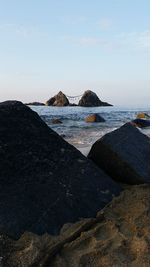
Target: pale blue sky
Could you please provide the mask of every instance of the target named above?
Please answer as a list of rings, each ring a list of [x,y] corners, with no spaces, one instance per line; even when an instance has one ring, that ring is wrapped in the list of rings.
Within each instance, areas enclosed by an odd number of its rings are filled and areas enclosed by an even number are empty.
[[[45,101],[59,90],[63,90],[67,94],[72,95],[81,94],[84,90],[91,89],[95,91],[102,100],[108,101],[114,104],[141,106],[145,105],[150,106],[150,9],[150,0],[76,0],[77,1],[66,0],[0,0],[0,101],[7,99],[16,99],[24,101]]]

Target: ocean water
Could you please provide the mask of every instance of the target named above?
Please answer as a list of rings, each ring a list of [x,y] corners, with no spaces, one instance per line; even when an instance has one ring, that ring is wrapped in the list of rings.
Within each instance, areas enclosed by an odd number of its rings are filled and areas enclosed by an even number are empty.
[[[123,108],[119,107],[98,107],[94,108],[72,107],[58,107],[36,106],[29,106],[35,111],[36,111],[47,124],[50,127],[60,135],[67,141],[78,149],[84,154],[86,155],[90,149],[90,148],[94,142],[107,133],[112,131],[118,128],[124,124],[136,118],[137,112],[147,112],[150,116],[150,108],[131,108],[127,107]],[[103,117],[107,121],[103,123],[86,123],[84,120],[87,115],[97,113]],[[59,119],[64,123],[60,124],[52,124],[51,120],[55,118]]]

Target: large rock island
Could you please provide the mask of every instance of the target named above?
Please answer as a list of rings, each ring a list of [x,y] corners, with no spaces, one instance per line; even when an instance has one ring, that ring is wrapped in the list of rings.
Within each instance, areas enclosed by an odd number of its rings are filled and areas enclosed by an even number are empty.
[[[83,95],[78,104],[80,106],[87,107],[91,107],[106,106],[112,106],[112,105],[106,102],[101,101],[95,93],[90,90],[86,90],[88,91],[85,91]]]
[[[69,106],[69,101],[65,94],[64,94],[61,90],[58,94],[53,97],[51,97],[47,102],[46,100],[46,105],[49,106]]]

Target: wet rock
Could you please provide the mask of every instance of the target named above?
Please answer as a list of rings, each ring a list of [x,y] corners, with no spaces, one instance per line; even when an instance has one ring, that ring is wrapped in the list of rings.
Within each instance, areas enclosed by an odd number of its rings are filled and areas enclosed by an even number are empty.
[[[138,119],[150,119],[150,117],[147,113],[141,112],[143,113],[138,113],[136,117]]]
[[[17,101],[9,101],[0,104],[0,165],[0,232],[5,233],[17,239],[23,232],[28,231],[39,234],[49,233],[52,234],[57,234],[62,226],[66,223],[74,222],[81,218],[94,216],[97,211],[105,206],[112,199],[113,195],[119,195],[121,188],[117,184],[76,149],[61,138],[58,134],[48,127],[44,121],[37,114],[28,107]],[[109,194],[105,195],[101,192],[109,189]]]
[[[62,121],[59,119],[52,119],[51,123],[52,121],[52,124],[62,124]]]
[[[150,120],[140,119],[136,119],[131,122],[131,123],[137,127],[141,128],[145,128],[150,127]]]
[[[91,114],[85,118],[85,122],[89,123],[100,122],[105,122],[105,119],[101,116],[98,114]]]
[[[78,105],[80,106],[87,107],[105,106],[112,106],[111,104],[104,102],[101,101],[95,93],[89,90],[85,91],[81,99],[80,100]]]
[[[47,106],[67,106],[69,105],[69,101],[66,96],[65,94],[64,94],[60,91],[58,94],[48,100],[46,103]]]
[[[89,153],[88,157],[96,163],[99,167],[103,169],[114,179],[120,182],[132,184],[146,183],[150,183],[150,145],[149,138],[143,134],[135,127],[128,123],[123,126],[119,129],[107,134],[96,142],[92,147]]]

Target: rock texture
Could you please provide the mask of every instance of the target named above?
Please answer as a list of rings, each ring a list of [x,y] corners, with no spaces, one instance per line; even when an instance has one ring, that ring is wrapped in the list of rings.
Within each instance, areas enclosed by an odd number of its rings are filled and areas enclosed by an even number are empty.
[[[88,90],[86,91],[85,91],[83,95],[78,104],[79,106],[88,107],[104,106],[111,106],[111,105],[105,102],[102,102],[95,93],[89,90]]]
[[[5,267],[60,267],[115,267],[146,267],[150,266],[150,185],[141,185],[139,186],[131,186],[127,188],[122,193],[120,197],[114,199],[105,209],[98,213],[96,218],[83,220],[72,225],[68,225],[57,237],[53,237],[46,235],[40,237],[26,232],[17,242],[3,237],[0,238],[0,256],[2,256],[2,261]]]
[[[135,184],[143,183],[147,182],[150,183],[150,145],[149,138],[143,134],[137,129],[129,123],[116,130],[112,132],[107,134],[96,142],[92,147],[89,153],[88,157],[94,162],[101,168],[102,168],[116,180],[124,183]]]
[[[101,116],[98,114],[92,114],[88,115],[85,119],[85,122],[89,123],[100,122],[105,122],[105,119]]]
[[[47,106],[69,106],[69,101],[66,96],[65,94],[64,94],[60,91],[58,94],[48,100],[46,103]]]
[[[46,233],[57,234],[64,223],[77,221],[81,217],[90,217],[95,215],[97,211],[105,206],[111,200],[113,196],[119,194],[121,189],[119,185],[114,182],[103,172],[71,145],[64,141],[61,137],[48,127],[40,117],[28,107],[19,102],[8,101],[0,104],[0,232],[5,233],[17,239],[24,231],[29,231],[40,234]]]

